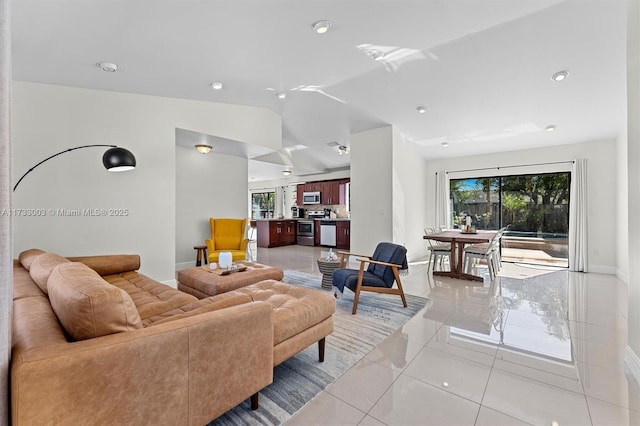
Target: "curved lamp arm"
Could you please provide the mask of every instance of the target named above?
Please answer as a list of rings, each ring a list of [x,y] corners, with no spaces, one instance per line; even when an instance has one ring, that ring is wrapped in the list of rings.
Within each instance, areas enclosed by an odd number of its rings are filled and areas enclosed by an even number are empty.
[[[109,170],[117,171],[122,170],[130,170],[135,168],[136,162],[135,158],[131,152],[123,148],[120,148],[115,145],[94,144],[92,145],[85,145],[67,149],[50,156],[36,164],[20,177],[12,190],[15,191],[20,182],[31,172],[40,165],[49,160],[64,153],[79,149],[93,147],[110,147],[110,149],[106,151],[103,157],[103,165]]]

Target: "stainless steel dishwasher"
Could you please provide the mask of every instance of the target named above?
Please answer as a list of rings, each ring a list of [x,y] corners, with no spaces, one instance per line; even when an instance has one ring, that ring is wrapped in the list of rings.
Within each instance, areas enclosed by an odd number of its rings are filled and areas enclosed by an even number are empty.
[[[321,220],[320,225],[320,246],[336,247],[336,220]]]

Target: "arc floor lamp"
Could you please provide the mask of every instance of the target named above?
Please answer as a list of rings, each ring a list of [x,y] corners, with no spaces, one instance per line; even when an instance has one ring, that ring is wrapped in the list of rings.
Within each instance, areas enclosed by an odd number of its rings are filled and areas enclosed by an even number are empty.
[[[110,145],[94,144],[92,145],[87,145],[70,148],[62,151],[50,156],[36,164],[20,177],[13,189],[14,192],[22,180],[31,172],[36,168],[45,162],[57,156],[74,150],[92,147],[110,147],[103,155],[103,166],[109,171],[126,171],[134,169],[136,165],[136,161],[135,157],[131,152],[124,148],[119,147],[115,145]]]

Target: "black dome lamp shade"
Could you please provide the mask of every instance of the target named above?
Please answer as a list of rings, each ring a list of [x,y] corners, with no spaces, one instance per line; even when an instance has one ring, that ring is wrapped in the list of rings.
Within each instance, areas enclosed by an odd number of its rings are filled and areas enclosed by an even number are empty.
[[[95,145],[88,145],[71,148],[62,151],[50,156],[36,164],[20,177],[12,190],[15,191],[20,182],[31,172],[40,165],[49,160],[55,157],[68,152],[79,149],[93,147],[110,147],[103,155],[103,164],[106,169],[110,171],[126,171],[134,169],[136,165],[136,160],[133,154],[125,148],[118,147],[114,145],[93,144]]]
[[[103,164],[106,169],[113,172],[126,171],[134,169],[136,165],[136,160],[133,154],[125,148],[117,147],[113,147],[106,151],[103,156]]]

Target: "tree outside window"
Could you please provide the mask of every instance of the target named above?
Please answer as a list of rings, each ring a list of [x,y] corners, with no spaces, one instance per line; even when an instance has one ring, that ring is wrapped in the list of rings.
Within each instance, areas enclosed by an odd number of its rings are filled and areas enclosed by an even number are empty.
[[[262,192],[260,193],[252,193],[252,219],[266,219],[274,217],[275,205],[275,192]]]

